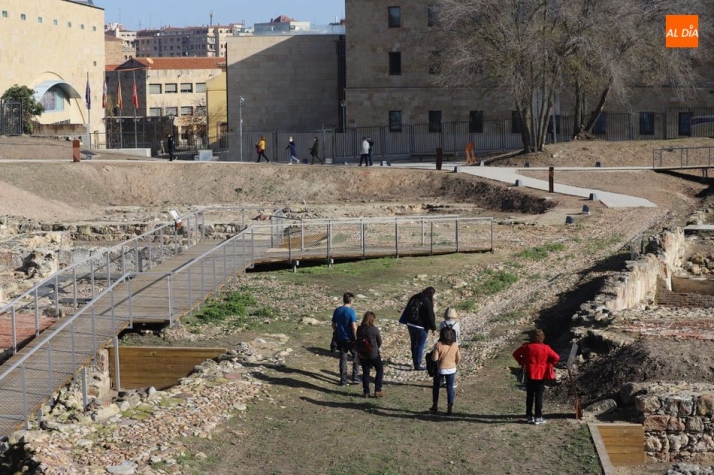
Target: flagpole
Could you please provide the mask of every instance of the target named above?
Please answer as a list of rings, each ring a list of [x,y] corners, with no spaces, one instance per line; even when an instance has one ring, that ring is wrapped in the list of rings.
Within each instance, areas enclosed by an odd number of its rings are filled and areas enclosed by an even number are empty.
[[[134,131],[135,147],[133,148],[138,148],[137,131],[137,107],[138,97],[136,89],[135,69],[132,71],[133,75],[132,101],[134,108]]]
[[[92,147],[91,128],[91,106],[92,105],[88,104],[88,124],[87,128],[88,142],[88,146],[91,150]],[[87,88],[89,85],[89,74],[87,71]],[[90,91],[90,102],[91,100],[91,89]]]

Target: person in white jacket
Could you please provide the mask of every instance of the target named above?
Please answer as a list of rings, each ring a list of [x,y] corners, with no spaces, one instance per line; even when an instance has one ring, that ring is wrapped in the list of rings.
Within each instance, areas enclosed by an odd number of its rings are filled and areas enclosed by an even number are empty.
[[[359,166],[361,166],[363,161],[364,161],[365,166],[369,166],[370,165],[369,160],[369,149],[370,147],[366,137],[363,136],[362,139],[361,151],[360,162]]]

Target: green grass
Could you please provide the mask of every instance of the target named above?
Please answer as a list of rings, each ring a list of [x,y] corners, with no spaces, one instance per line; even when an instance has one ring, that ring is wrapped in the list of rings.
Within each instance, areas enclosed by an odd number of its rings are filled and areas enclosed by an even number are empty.
[[[230,292],[218,298],[211,300],[202,308],[190,317],[186,319],[185,323],[189,325],[198,324],[212,324],[224,322],[231,327],[239,327],[250,328],[267,319],[271,319],[275,317],[276,311],[272,308],[260,305],[255,299],[248,288],[243,288],[237,291]]]
[[[456,304],[455,307],[458,310],[466,311],[469,312],[474,311],[477,307],[477,305],[475,301],[471,300],[466,300]]]
[[[542,246],[538,246],[531,248],[515,253],[515,256],[524,259],[539,261],[548,258],[549,254],[553,252],[561,251],[565,249],[565,245],[562,243],[549,243]]]
[[[507,289],[513,284],[518,281],[518,276],[509,272],[500,270],[499,271],[487,270],[484,273],[484,280],[478,283],[474,290],[479,294],[484,295],[490,295],[495,294]]]

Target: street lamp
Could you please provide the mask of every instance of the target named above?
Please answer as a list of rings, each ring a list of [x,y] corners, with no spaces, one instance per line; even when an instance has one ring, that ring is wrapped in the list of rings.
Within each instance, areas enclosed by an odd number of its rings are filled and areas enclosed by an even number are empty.
[[[245,100],[241,95],[239,103],[239,125],[240,147],[240,161],[243,162],[243,124],[242,111],[245,104]]]
[[[340,101],[340,105],[342,110],[342,125],[343,157],[347,156],[346,155],[346,99],[345,101],[344,99]]]

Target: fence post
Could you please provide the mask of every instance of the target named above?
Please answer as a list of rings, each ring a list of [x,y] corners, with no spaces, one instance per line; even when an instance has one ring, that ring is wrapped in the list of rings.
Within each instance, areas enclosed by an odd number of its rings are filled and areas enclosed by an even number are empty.
[[[430,255],[433,255],[433,221],[431,221],[430,224]]]
[[[152,268],[152,247],[151,242],[152,244],[152,239],[150,235],[148,238],[148,270],[151,270]]]
[[[214,294],[218,287],[218,286],[216,278],[216,255],[215,251],[212,255],[213,271],[213,288]],[[224,257],[225,255],[225,245],[224,247]]]
[[[425,245],[425,235],[424,237],[425,229],[425,221],[423,216],[421,219],[421,247],[423,248]]]
[[[21,380],[22,390],[23,410],[23,414],[25,422],[25,429],[28,430],[29,428],[29,419],[28,408],[26,380],[25,366],[24,363],[21,367]]]
[[[171,280],[172,274],[168,274],[167,284],[168,290],[167,295],[168,299],[168,303],[169,323],[171,328],[173,325],[173,314],[172,291],[172,284],[171,286],[172,278]]]
[[[118,340],[118,336],[115,335],[113,338],[114,349],[115,379],[115,390],[119,391],[121,388],[120,369],[119,346]]]
[[[83,404],[83,408],[86,408],[88,405],[87,371],[86,366],[82,366],[82,388]]]
[[[38,299],[39,301],[38,292],[38,288],[36,285],[34,293],[34,308],[35,330],[35,337],[39,337],[39,310],[38,306],[39,304]]]
[[[360,236],[361,240],[362,258],[364,259],[366,256],[366,239],[365,228],[365,224],[363,219],[360,219]]]
[[[201,213],[202,231],[202,239],[205,239],[205,213],[202,209]]]
[[[396,258],[399,258],[399,253],[398,240],[399,236],[398,227],[398,221],[399,220],[395,219],[395,252]]]
[[[188,301],[189,305],[188,308],[189,312],[191,311],[192,307],[192,275],[191,271],[193,266],[188,266],[188,273],[187,271],[188,277]]]
[[[291,264],[292,264],[292,238],[290,233],[290,229],[288,226],[288,236],[287,234],[288,240],[288,263]]]
[[[17,354],[17,341],[16,328],[16,324],[15,305],[13,304],[11,308],[11,324],[12,340],[12,344],[13,354]]]
[[[55,286],[54,290],[55,296],[54,294],[55,306],[55,315],[58,319],[60,314],[59,309],[59,279],[58,277],[59,273],[55,273]]]
[[[326,257],[328,265],[330,264],[330,258],[332,241],[332,237],[331,233],[332,229],[332,224],[331,220],[328,220],[327,231],[327,255]]]
[[[129,324],[129,328],[133,328],[133,301],[132,284],[132,280],[134,280],[130,278],[127,283],[128,297],[128,304]]]
[[[201,259],[201,292],[198,304],[200,308],[201,303],[205,297],[206,296],[205,287],[205,269],[204,262],[205,264],[205,259]]]
[[[255,250],[254,235],[254,231],[252,227],[251,229],[251,269],[254,268],[255,264]]]
[[[54,390],[53,374],[52,355],[52,345],[49,341],[47,345],[48,347],[47,352],[48,360],[47,364],[48,370],[49,388],[49,397],[51,398],[53,394]]]
[[[91,320],[92,334],[92,342],[93,354],[96,354],[97,350],[96,335],[96,311],[94,305],[92,305],[92,316]]]
[[[77,367],[76,362],[76,354],[75,339],[74,324],[73,322],[70,326],[71,345],[72,361],[72,367],[73,369]]]
[[[139,245],[139,239],[135,237],[135,256],[136,254],[134,267],[136,272],[141,272],[140,258]],[[126,269],[124,269],[124,273],[126,274]]]
[[[72,273],[73,277],[73,306],[76,310],[78,308],[77,301],[77,283],[76,266],[75,266]]]
[[[455,234],[456,252],[458,253],[460,248],[459,243],[459,218],[457,215],[455,223]]]
[[[494,250],[494,242],[493,223],[493,218],[491,218],[490,221],[490,251],[493,252]]]
[[[110,265],[110,256],[108,250],[106,253],[107,278],[107,286],[108,288],[111,284]],[[122,258],[124,254],[123,249],[123,245],[122,247]]]

